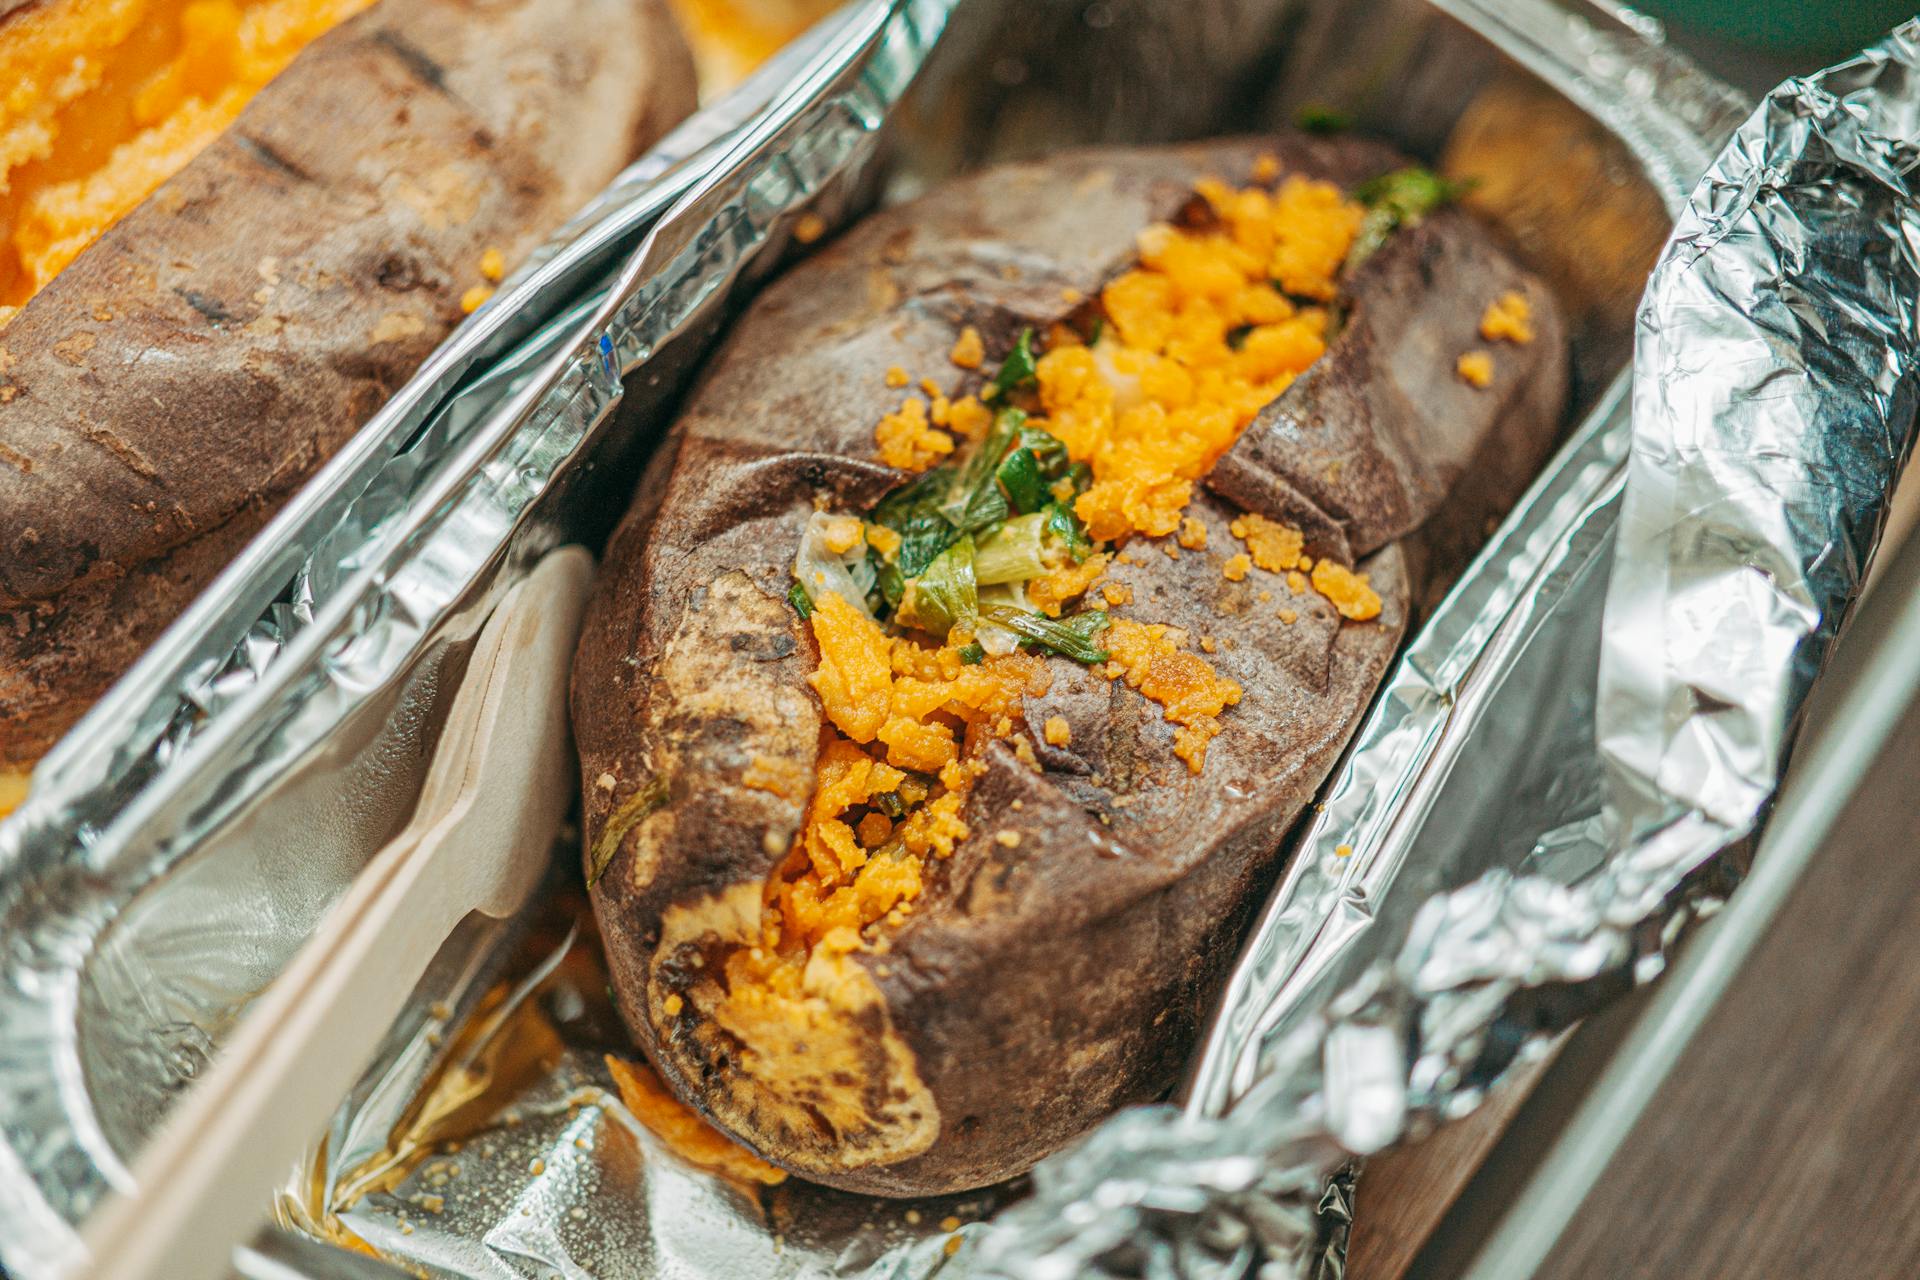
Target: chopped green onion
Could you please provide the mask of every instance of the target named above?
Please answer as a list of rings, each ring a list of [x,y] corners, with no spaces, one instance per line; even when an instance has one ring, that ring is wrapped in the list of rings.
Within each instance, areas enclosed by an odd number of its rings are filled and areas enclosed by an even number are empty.
[[[1074,462],[1066,470],[1064,477],[1072,487],[1072,493],[1076,497],[1085,492],[1092,484],[1090,465],[1084,462]]]
[[[1077,563],[1083,562],[1093,549],[1092,541],[1084,525],[1068,505],[1061,503],[1052,503],[1045,509],[1046,529],[1062,540],[1073,559]]]
[[[960,474],[959,468],[950,464],[932,470],[889,494],[873,509],[872,522],[886,527],[901,535],[902,542],[894,558],[893,567],[902,579],[915,577],[960,537],[961,530],[943,514],[943,506]],[[881,586],[885,590],[885,575],[881,573]]]
[[[907,812],[906,806],[896,792],[887,792],[873,796],[871,800],[873,807],[877,808],[890,819],[898,820]]]
[[[876,585],[888,609],[897,609],[904,595],[906,580],[898,567],[883,560],[876,567]]]
[[[1096,315],[1093,324],[1091,331],[1087,339],[1087,345],[1093,346],[1099,343],[1104,332],[1106,321],[1104,315]]]
[[[991,383],[982,396],[983,401],[991,402],[1012,392],[1030,387],[1035,382],[1036,358],[1032,347],[1034,335],[1032,328],[1023,329],[1012,352],[1005,358]]]
[[[1015,442],[1026,417],[1025,412],[1010,408],[1001,410],[988,434],[962,468],[952,476],[947,496],[939,508],[940,513],[958,532],[977,532],[1006,518],[1010,511],[1005,497],[995,481],[997,468]]]
[[[1026,581],[1046,573],[1050,567],[1046,558],[1046,541],[1047,517],[1039,512],[1010,518],[979,541],[976,547],[974,566],[976,582],[981,586]]]
[[[1347,113],[1326,105],[1309,103],[1302,106],[1296,113],[1295,120],[1297,127],[1308,133],[1318,135],[1329,135],[1344,132],[1352,127],[1352,119]]]
[[[1036,511],[1047,501],[1047,494],[1034,453],[1029,447],[1021,446],[1013,450],[997,468],[996,476],[1014,510],[1023,514]]]
[[[895,620],[903,624],[943,638],[956,623],[972,623],[978,612],[974,541],[970,535],[963,537],[934,560],[921,575],[908,581]]]
[[[970,642],[957,650],[961,663],[968,665],[977,665],[983,662],[986,655],[984,648],[977,642]]]
[[[1030,450],[1035,457],[1037,466],[1042,476],[1049,479],[1057,479],[1069,464],[1065,443],[1044,428],[1022,424],[1016,435],[1017,446]]]
[[[814,607],[803,586],[796,580],[792,585],[787,597],[788,602],[804,622],[810,617]]]
[[[1038,646],[1082,663],[1096,663],[1108,660],[1109,652],[1093,644],[1093,637],[1109,625],[1109,618],[1104,610],[1089,610],[1065,619],[1057,619],[1005,605],[992,605],[985,610],[983,616]]]
[[[1369,207],[1342,269],[1350,272],[1380,248],[1395,230],[1418,224],[1423,218],[1461,195],[1471,184],[1448,181],[1424,167],[1410,167],[1383,174],[1360,185],[1355,191],[1356,199]]]

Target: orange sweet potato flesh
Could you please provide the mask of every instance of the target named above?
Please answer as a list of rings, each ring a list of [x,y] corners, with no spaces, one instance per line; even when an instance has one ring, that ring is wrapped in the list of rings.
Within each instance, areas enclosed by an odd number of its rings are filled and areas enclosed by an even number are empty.
[[[494,260],[517,261],[694,106],[691,59],[660,0],[42,0],[0,17],[0,304],[20,308],[0,329],[0,806],[25,771],[311,474],[359,428],[464,316],[460,300]]]
[[[200,152],[301,49],[373,0],[50,0],[12,12],[0,26],[0,82],[10,89],[0,108],[0,226],[8,230],[0,255],[0,308],[18,308],[100,234]]]
[[[1567,338],[1553,299],[1481,223],[1450,209],[1400,233],[1345,280],[1346,323],[1317,361],[1254,419],[1195,492],[1180,539],[1135,537],[1106,570],[1115,619],[1171,624],[1211,643],[1206,661],[1242,688],[1196,774],[1178,754],[1177,726],[1128,682],[1052,656],[1012,738],[986,742],[962,813],[968,833],[946,858],[927,858],[912,915],[855,946],[814,945],[798,998],[757,1002],[751,1023],[729,997],[739,949],[758,943],[767,888],[801,828],[823,743],[816,633],[785,603],[799,534],[814,511],[863,512],[907,475],[876,460],[875,424],[901,403],[885,372],[896,366],[958,398],[983,380],[949,359],[967,327],[983,335],[987,374],[1025,326],[1044,333],[1132,263],[1139,231],[1179,213],[1206,176],[1241,185],[1271,151],[1284,171],[1352,187],[1408,161],[1364,140],[1285,137],[1073,153],[964,178],[864,221],[766,289],[711,360],[609,547],[575,661],[572,696],[588,846],[608,855],[592,891],[616,994],[636,1040],[669,1088],[761,1156],[801,1176],[854,1191],[911,1197],[977,1187],[1017,1175],[1119,1106],[1161,1096],[1179,1075],[1253,913],[1280,871],[1279,849],[1352,735],[1422,595],[1454,567],[1531,477],[1556,436],[1567,390]],[[1248,512],[1299,529],[1312,558],[1369,574],[1379,615],[1345,620],[1324,594],[1262,599],[1274,575],[1222,571],[1244,545],[1231,526]],[[1490,299],[1518,291],[1536,319],[1533,343],[1500,346],[1500,379],[1482,391],[1452,375]]]

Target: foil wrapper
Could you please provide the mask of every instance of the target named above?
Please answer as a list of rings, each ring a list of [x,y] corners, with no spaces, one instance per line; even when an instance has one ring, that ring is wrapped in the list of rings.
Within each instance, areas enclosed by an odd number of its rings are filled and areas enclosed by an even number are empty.
[[[1145,141],[1259,128],[1312,101],[1349,110],[1363,128],[1463,171],[1495,173],[1473,199],[1568,302],[1577,382],[1568,442],[1397,662],[1250,942],[1186,1090],[1186,1105],[1124,1112],[1023,1183],[939,1202],[889,1202],[715,1174],[628,1110],[605,1054],[624,1052],[564,870],[529,919],[462,925],[417,989],[376,1060],[276,1199],[280,1224],[235,1261],[250,1276],[400,1275],[365,1250],[431,1276],[1207,1276],[1337,1274],[1352,1203],[1345,1162],[1472,1105],[1544,1033],[1655,970],[1688,918],[1728,888],[1740,866],[1702,833],[1691,863],[1639,853],[1687,826],[1705,792],[1655,790],[1629,806],[1629,772],[1728,707],[1703,700],[1628,712],[1687,676],[1682,629],[1672,672],[1618,674],[1601,611],[1672,603],[1640,557],[1678,566],[1706,619],[1757,545],[1811,609],[1746,615],[1816,620],[1778,672],[1757,654],[1737,776],[1771,789],[1803,691],[1870,541],[1888,476],[1865,465],[1876,437],[1898,455],[1913,407],[1895,394],[1865,413],[1827,336],[1911,333],[1874,309],[1912,283],[1891,261],[1836,331],[1833,295],[1796,274],[1810,244],[1892,223],[1886,184],[1822,206],[1853,179],[1856,139],[1820,178],[1775,191],[1750,168],[1709,207],[1736,219],[1761,195],[1809,240],[1768,260],[1756,236],[1740,277],[1754,297],[1795,281],[1767,339],[1807,384],[1801,418],[1740,438],[1743,390],[1693,425],[1697,442],[1734,441],[1845,467],[1846,501],[1816,496],[1772,523],[1737,454],[1688,451],[1673,465],[1754,520],[1619,539],[1637,517],[1647,374],[1625,379],[1634,303],[1656,249],[1698,175],[1799,157],[1751,125],[1714,161],[1746,106],[1660,45],[1658,29],[1624,9],[1577,0],[1195,0],[1195,4],[881,0],[852,6],[632,174],[475,320],[484,335],[444,351],[61,749],[61,767],[0,832],[0,917],[10,928],[0,1012],[0,1085],[21,1103],[0,1120],[0,1261],[21,1278],[58,1275],[89,1207],[352,874],[404,819],[470,640],[496,595],[551,544],[602,534],[625,503],[639,455],[742,289],[777,264],[803,211],[838,226],[885,185],[891,195],[987,160],[1091,141]],[[1896,101],[1892,73],[1864,69],[1807,139]],[[1667,322],[1670,337],[1732,320],[1713,294]],[[1808,434],[1843,422],[1853,444],[1810,455]],[[1731,250],[1704,236],[1696,270],[1719,270]],[[1675,389],[1717,367],[1666,369]]]
[[[1920,22],[1849,62],[1776,90],[1740,128],[1692,192],[1640,306],[1633,376],[1630,461],[1579,510],[1503,623],[1505,659],[1427,688],[1450,703],[1428,771],[1381,825],[1323,819],[1368,862],[1417,854],[1426,871],[1370,890],[1368,870],[1350,871],[1342,901],[1316,903],[1298,890],[1327,852],[1310,831],[1294,875],[1264,922],[1184,1109],[1120,1115],[1079,1148],[1036,1169],[1034,1196],[999,1218],[981,1245],[981,1273],[1006,1277],[1338,1275],[1325,1246],[1329,1220],[1312,1212],[1330,1176],[1352,1159],[1470,1109],[1510,1066],[1537,1054],[1579,1014],[1661,971],[1677,938],[1736,883],[1783,772],[1801,708],[1860,587],[1916,422],[1920,205],[1910,181],[1920,155]],[[1361,747],[1333,787],[1373,783]],[[1391,691],[1362,742],[1393,719]],[[1445,627],[1437,616],[1412,658]]]

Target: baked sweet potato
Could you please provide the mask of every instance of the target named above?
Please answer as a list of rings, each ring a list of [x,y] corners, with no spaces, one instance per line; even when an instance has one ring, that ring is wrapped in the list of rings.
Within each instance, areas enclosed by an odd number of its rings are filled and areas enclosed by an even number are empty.
[[[620,1005],[637,1041],[674,1091],[760,1155],[806,1178],[865,1193],[917,1196],[974,1187],[1016,1175],[1116,1107],[1160,1095],[1179,1073],[1251,913],[1276,878],[1278,846],[1344,748],[1404,632],[1420,573],[1445,572],[1422,538],[1441,521],[1445,558],[1528,480],[1554,438],[1567,391],[1566,339],[1551,296],[1463,212],[1432,205],[1443,184],[1364,140],[1286,136],[1159,149],[1091,151],[980,173],[873,216],[765,290],[712,359],[610,544],[577,656],[571,697],[584,781],[588,874]],[[1036,558],[1020,608],[989,603],[1021,546]]]
[[[0,119],[7,192],[0,262],[0,309],[23,303],[0,336],[0,797],[136,656],[308,476],[347,440],[464,316],[463,297],[529,250],[694,104],[690,59],[658,0],[273,0],[141,6],[47,2],[0,18],[0,60],[14,76]],[[288,57],[291,65],[242,103]]]

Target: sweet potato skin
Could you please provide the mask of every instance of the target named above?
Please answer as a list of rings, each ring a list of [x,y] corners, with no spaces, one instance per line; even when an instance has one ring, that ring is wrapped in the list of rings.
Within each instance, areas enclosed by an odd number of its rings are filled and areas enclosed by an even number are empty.
[[[47,749],[307,477],[351,436],[457,324],[486,249],[517,260],[694,105],[691,63],[659,0],[385,0],[317,40],[255,98],[230,129],[63,270],[0,333],[0,772],[25,767]]]
[[[1462,214],[1442,214],[1392,240],[1351,282],[1351,323],[1318,366],[1257,418],[1190,507],[1209,532],[1206,550],[1167,555],[1161,540],[1136,539],[1106,577],[1133,594],[1115,613],[1214,639],[1210,663],[1245,688],[1196,777],[1173,754],[1172,727],[1134,690],[1064,659],[1049,659],[1050,689],[1025,704],[1028,725],[1065,718],[1072,737],[1058,748],[1029,731],[1040,774],[996,742],[964,811],[971,833],[948,860],[929,859],[922,896],[885,955],[856,955],[876,999],[857,1013],[874,1051],[850,1072],[869,1120],[836,1130],[755,1090],[703,1012],[718,990],[714,968],[796,834],[820,741],[821,710],[804,681],[816,658],[809,631],[783,603],[800,530],[815,507],[861,511],[906,477],[871,460],[874,423],[900,399],[880,375],[895,364],[954,393],[972,384],[946,358],[964,324],[1003,352],[1021,327],[1058,320],[1130,260],[1139,229],[1176,213],[1203,175],[1244,182],[1260,152],[1277,152],[1285,169],[1352,185],[1404,162],[1371,143],[1285,136],[1160,149],[1074,153],[968,178],[871,218],[769,287],[714,357],[610,545],[576,659],[572,693],[589,850],[642,793],[662,797],[621,837],[592,890],[618,999],[639,1044],[675,1092],[766,1158],[818,1182],[879,1195],[925,1195],[985,1185],[1018,1174],[1117,1106],[1158,1096],[1176,1079],[1252,913],[1278,874],[1277,848],[1343,750],[1405,629],[1414,590],[1404,550],[1470,467],[1495,459],[1501,474],[1446,524],[1463,527],[1526,481],[1552,442],[1566,388],[1565,338],[1550,296]],[[1309,550],[1369,571],[1384,610],[1370,622],[1343,622],[1324,598],[1260,600],[1261,580],[1227,581],[1221,563],[1239,547],[1227,527],[1243,506],[1309,529]],[[1489,394],[1450,384],[1453,358],[1474,345],[1484,303],[1508,287],[1526,292],[1538,321],[1535,344],[1500,351],[1502,377]]]

